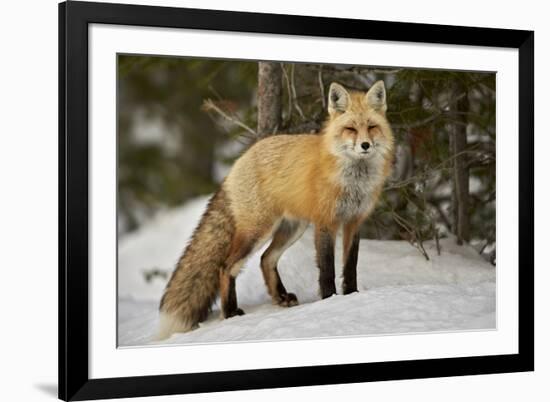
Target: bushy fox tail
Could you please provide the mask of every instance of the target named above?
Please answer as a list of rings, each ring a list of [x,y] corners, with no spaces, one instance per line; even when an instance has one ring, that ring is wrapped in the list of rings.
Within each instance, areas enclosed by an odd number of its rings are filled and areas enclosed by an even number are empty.
[[[160,325],[156,340],[166,339],[176,332],[185,332],[194,328],[207,317],[211,307],[217,296],[220,286],[220,272],[228,256],[235,229],[234,221],[229,208],[229,201],[225,192],[222,187],[210,200],[207,208],[201,220],[176,267],[162,297],[160,305]]]

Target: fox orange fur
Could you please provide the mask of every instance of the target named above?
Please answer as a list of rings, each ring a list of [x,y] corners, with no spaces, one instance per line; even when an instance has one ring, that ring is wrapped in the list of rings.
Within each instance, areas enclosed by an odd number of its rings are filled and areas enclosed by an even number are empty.
[[[282,253],[301,237],[309,223],[314,224],[320,292],[323,299],[336,293],[334,273],[334,240],[338,229],[342,226],[344,247],[343,294],[357,291],[356,270],[359,243],[358,228],[374,208],[393,165],[394,141],[392,132],[386,117],[386,96],[384,82],[378,81],[367,92],[349,91],[335,82],[330,86],[328,104],[329,115],[321,134],[277,135],[260,140],[247,150],[235,163],[220,189],[212,198],[193,236],[170,279],[160,304],[160,325],[159,340],[177,332],[189,331],[207,317],[211,305],[219,294],[223,318],[244,314],[237,305],[235,279],[247,257],[271,238],[271,243],[262,256],[261,267],[268,291],[274,303],[283,306],[297,305],[297,296],[286,291],[277,271],[277,264]]]

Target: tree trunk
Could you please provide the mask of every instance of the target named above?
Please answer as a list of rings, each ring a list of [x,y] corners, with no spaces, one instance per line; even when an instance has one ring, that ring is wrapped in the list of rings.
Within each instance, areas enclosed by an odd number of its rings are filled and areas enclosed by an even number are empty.
[[[281,122],[282,104],[282,68],[280,63],[266,62],[259,62],[258,75],[258,127],[257,132],[260,139],[273,134],[277,132],[280,127]]]
[[[453,163],[453,195],[452,199],[453,203],[453,230],[457,238],[457,244],[461,245],[465,242],[468,242],[470,237],[469,206],[469,173],[467,163],[467,155],[463,153],[467,147],[467,125],[468,121],[466,113],[469,111],[469,104],[467,91],[467,87],[461,83],[457,83],[454,87],[453,93],[456,100],[453,101],[452,110],[456,112],[455,116],[455,122],[451,128],[449,141],[450,145],[451,156],[454,156]]]

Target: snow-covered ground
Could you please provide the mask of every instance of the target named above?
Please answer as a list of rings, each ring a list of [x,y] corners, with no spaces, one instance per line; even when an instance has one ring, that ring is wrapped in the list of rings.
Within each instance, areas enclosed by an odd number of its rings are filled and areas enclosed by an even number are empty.
[[[441,244],[441,256],[437,255],[435,244],[428,242],[426,247],[430,257],[430,262],[405,241],[387,241],[361,240],[358,267],[358,281],[359,293],[343,296],[339,295],[323,300],[318,297],[318,271],[315,265],[312,230],[308,232],[280,258],[279,271],[286,288],[297,295],[300,305],[288,309],[271,305],[259,267],[259,260],[262,250],[250,258],[237,279],[237,296],[239,305],[247,313],[243,316],[224,320],[219,319],[219,306],[215,305],[209,319],[197,329],[184,334],[176,334],[162,343],[173,344],[366,335],[438,331],[450,331],[495,328],[495,268],[484,260],[473,248],[456,246],[452,239],[442,239]],[[161,214],[138,231],[120,239],[118,269],[118,322],[119,346],[150,345],[158,324],[158,304],[167,279],[157,275],[146,281],[144,272],[155,270],[171,272],[183,250],[206,205],[207,198],[201,198]],[[341,247],[338,241],[337,262],[341,261]]]

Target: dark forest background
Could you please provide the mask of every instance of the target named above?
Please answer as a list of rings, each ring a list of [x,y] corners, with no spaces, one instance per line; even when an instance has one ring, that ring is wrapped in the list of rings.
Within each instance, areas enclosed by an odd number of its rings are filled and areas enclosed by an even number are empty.
[[[253,142],[264,136],[280,133],[318,133],[326,116],[326,95],[331,82],[336,81],[351,89],[366,90],[377,80],[383,79],[387,87],[388,117],[396,136],[397,148],[395,171],[377,208],[361,229],[362,237],[374,239],[405,239],[427,258],[432,258],[424,249],[424,241],[453,236],[458,244],[469,243],[494,265],[496,252],[495,204],[496,192],[495,74],[489,73],[340,65],[303,64],[118,55],[118,186],[119,236],[135,230],[161,210],[180,205],[191,198],[212,193],[237,157]]]

